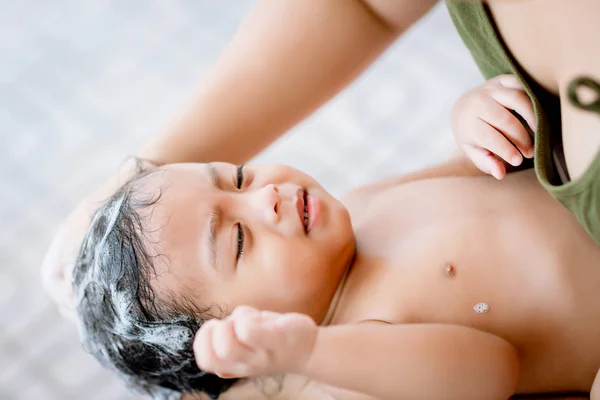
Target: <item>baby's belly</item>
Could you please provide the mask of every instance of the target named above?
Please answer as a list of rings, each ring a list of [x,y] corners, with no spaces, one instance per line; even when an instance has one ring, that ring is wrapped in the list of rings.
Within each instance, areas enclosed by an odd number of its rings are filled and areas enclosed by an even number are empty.
[[[598,248],[568,212],[543,191],[530,171],[511,175],[501,182],[486,178],[455,178],[435,179],[408,184],[389,191],[371,204],[365,224],[357,228],[357,243],[362,265],[378,265],[372,268],[364,267],[364,281],[378,287],[377,295],[370,298],[370,318],[399,323],[448,323],[470,326],[502,336],[515,345],[521,355],[522,378],[519,391],[528,392],[588,389],[600,364],[600,316],[600,289],[600,257]],[[593,337],[598,338],[598,346],[591,342]]]

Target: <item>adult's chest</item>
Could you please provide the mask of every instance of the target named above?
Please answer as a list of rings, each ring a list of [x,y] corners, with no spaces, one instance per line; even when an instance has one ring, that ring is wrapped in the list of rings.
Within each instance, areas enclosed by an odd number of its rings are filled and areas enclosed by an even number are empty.
[[[596,0],[528,0],[514,1],[490,0],[488,4],[498,31],[509,51],[521,68],[536,82],[555,95],[559,94],[562,100],[561,109],[563,135],[555,126],[553,141],[561,140],[570,177],[573,181],[582,176],[597,155],[600,148],[600,123],[596,114],[575,109],[567,100],[567,89],[570,82],[578,76],[589,76],[596,80],[600,79],[600,54],[597,50],[597,39],[600,35],[600,3]],[[598,93],[588,93],[583,89],[578,95],[583,99],[589,94],[592,101],[597,97]],[[549,113],[558,110],[545,110]]]
[[[488,5],[497,29],[506,47],[517,62],[528,74],[532,78],[551,93],[558,94],[558,71],[560,67],[564,37],[561,33],[565,22],[565,15],[561,10],[563,6],[558,3],[563,0],[520,0],[516,1],[490,0]]]

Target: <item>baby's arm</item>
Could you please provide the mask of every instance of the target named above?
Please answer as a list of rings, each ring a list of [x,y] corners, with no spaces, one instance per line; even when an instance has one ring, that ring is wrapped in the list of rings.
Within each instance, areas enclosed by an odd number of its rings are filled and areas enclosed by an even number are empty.
[[[214,320],[202,327],[195,338],[194,350],[200,369],[217,373],[224,377],[259,375],[273,373],[288,373],[302,375],[326,385],[354,391],[378,398],[430,399],[435,398],[480,399],[507,399],[514,393],[518,378],[519,363],[516,350],[508,342],[494,335],[463,326],[428,324],[388,325],[379,323],[326,327],[317,327],[309,317],[296,314],[279,314],[259,311],[245,307],[235,310],[230,317],[218,321]]]
[[[478,399],[506,399],[514,393],[518,376],[518,359],[515,349],[506,341],[493,335],[465,327],[446,325],[402,325],[367,324],[320,328],[314,350],[302,373],[319,381],[384,398],[428,399],[437,398]]]
[[[356,214],[352,211],[365,210],[372,199],[378,196],[381,192],[399,185],[427,179],[447,177],[467,177],[484,176],[485,174],[481,171],[458,149],[449,159],[441,163],[416,171],[405,174],[400,174],[369,184],[355,188],[343,195],[341,200],[350,211],[351,215]]]

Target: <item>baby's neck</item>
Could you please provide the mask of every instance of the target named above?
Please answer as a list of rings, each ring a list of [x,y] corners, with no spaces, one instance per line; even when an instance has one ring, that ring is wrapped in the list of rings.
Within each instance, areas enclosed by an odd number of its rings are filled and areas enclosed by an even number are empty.
[[[350,274],[356,258],[356,255],[354,255],[348,264],[339,282],[336,290],[333,296],[328,309],[325,315],[320,324],[322,326],[327,326],[331,324],[337,311],[340,300],[346,287],[346,283]]]

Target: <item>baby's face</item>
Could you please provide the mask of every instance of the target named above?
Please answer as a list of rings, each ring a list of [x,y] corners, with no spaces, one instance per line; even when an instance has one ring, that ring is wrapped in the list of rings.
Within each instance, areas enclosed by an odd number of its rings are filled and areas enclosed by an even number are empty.
[[[282,312],[300,312],[310,315],[318,322],[323,317],[344,271],[354,252],[354,239],[348,212],[342,204],[326,192],[314,179],[292,168],[279,165],[246,166],[240,171],[236,165],[222,163],[205,164],[175,164],[166,166],[142,179],[136,184],[142,193],[155,194],[162,189],[163,193],[146,220],[147,231],[150,238],[150,254],[156,254],[155,261],[156,276],[152,278],[151,283],[159,298],[180,300],[185,297],[201,308],[217,306],[229,311],[239,305],[248,305],[261,309]]]

